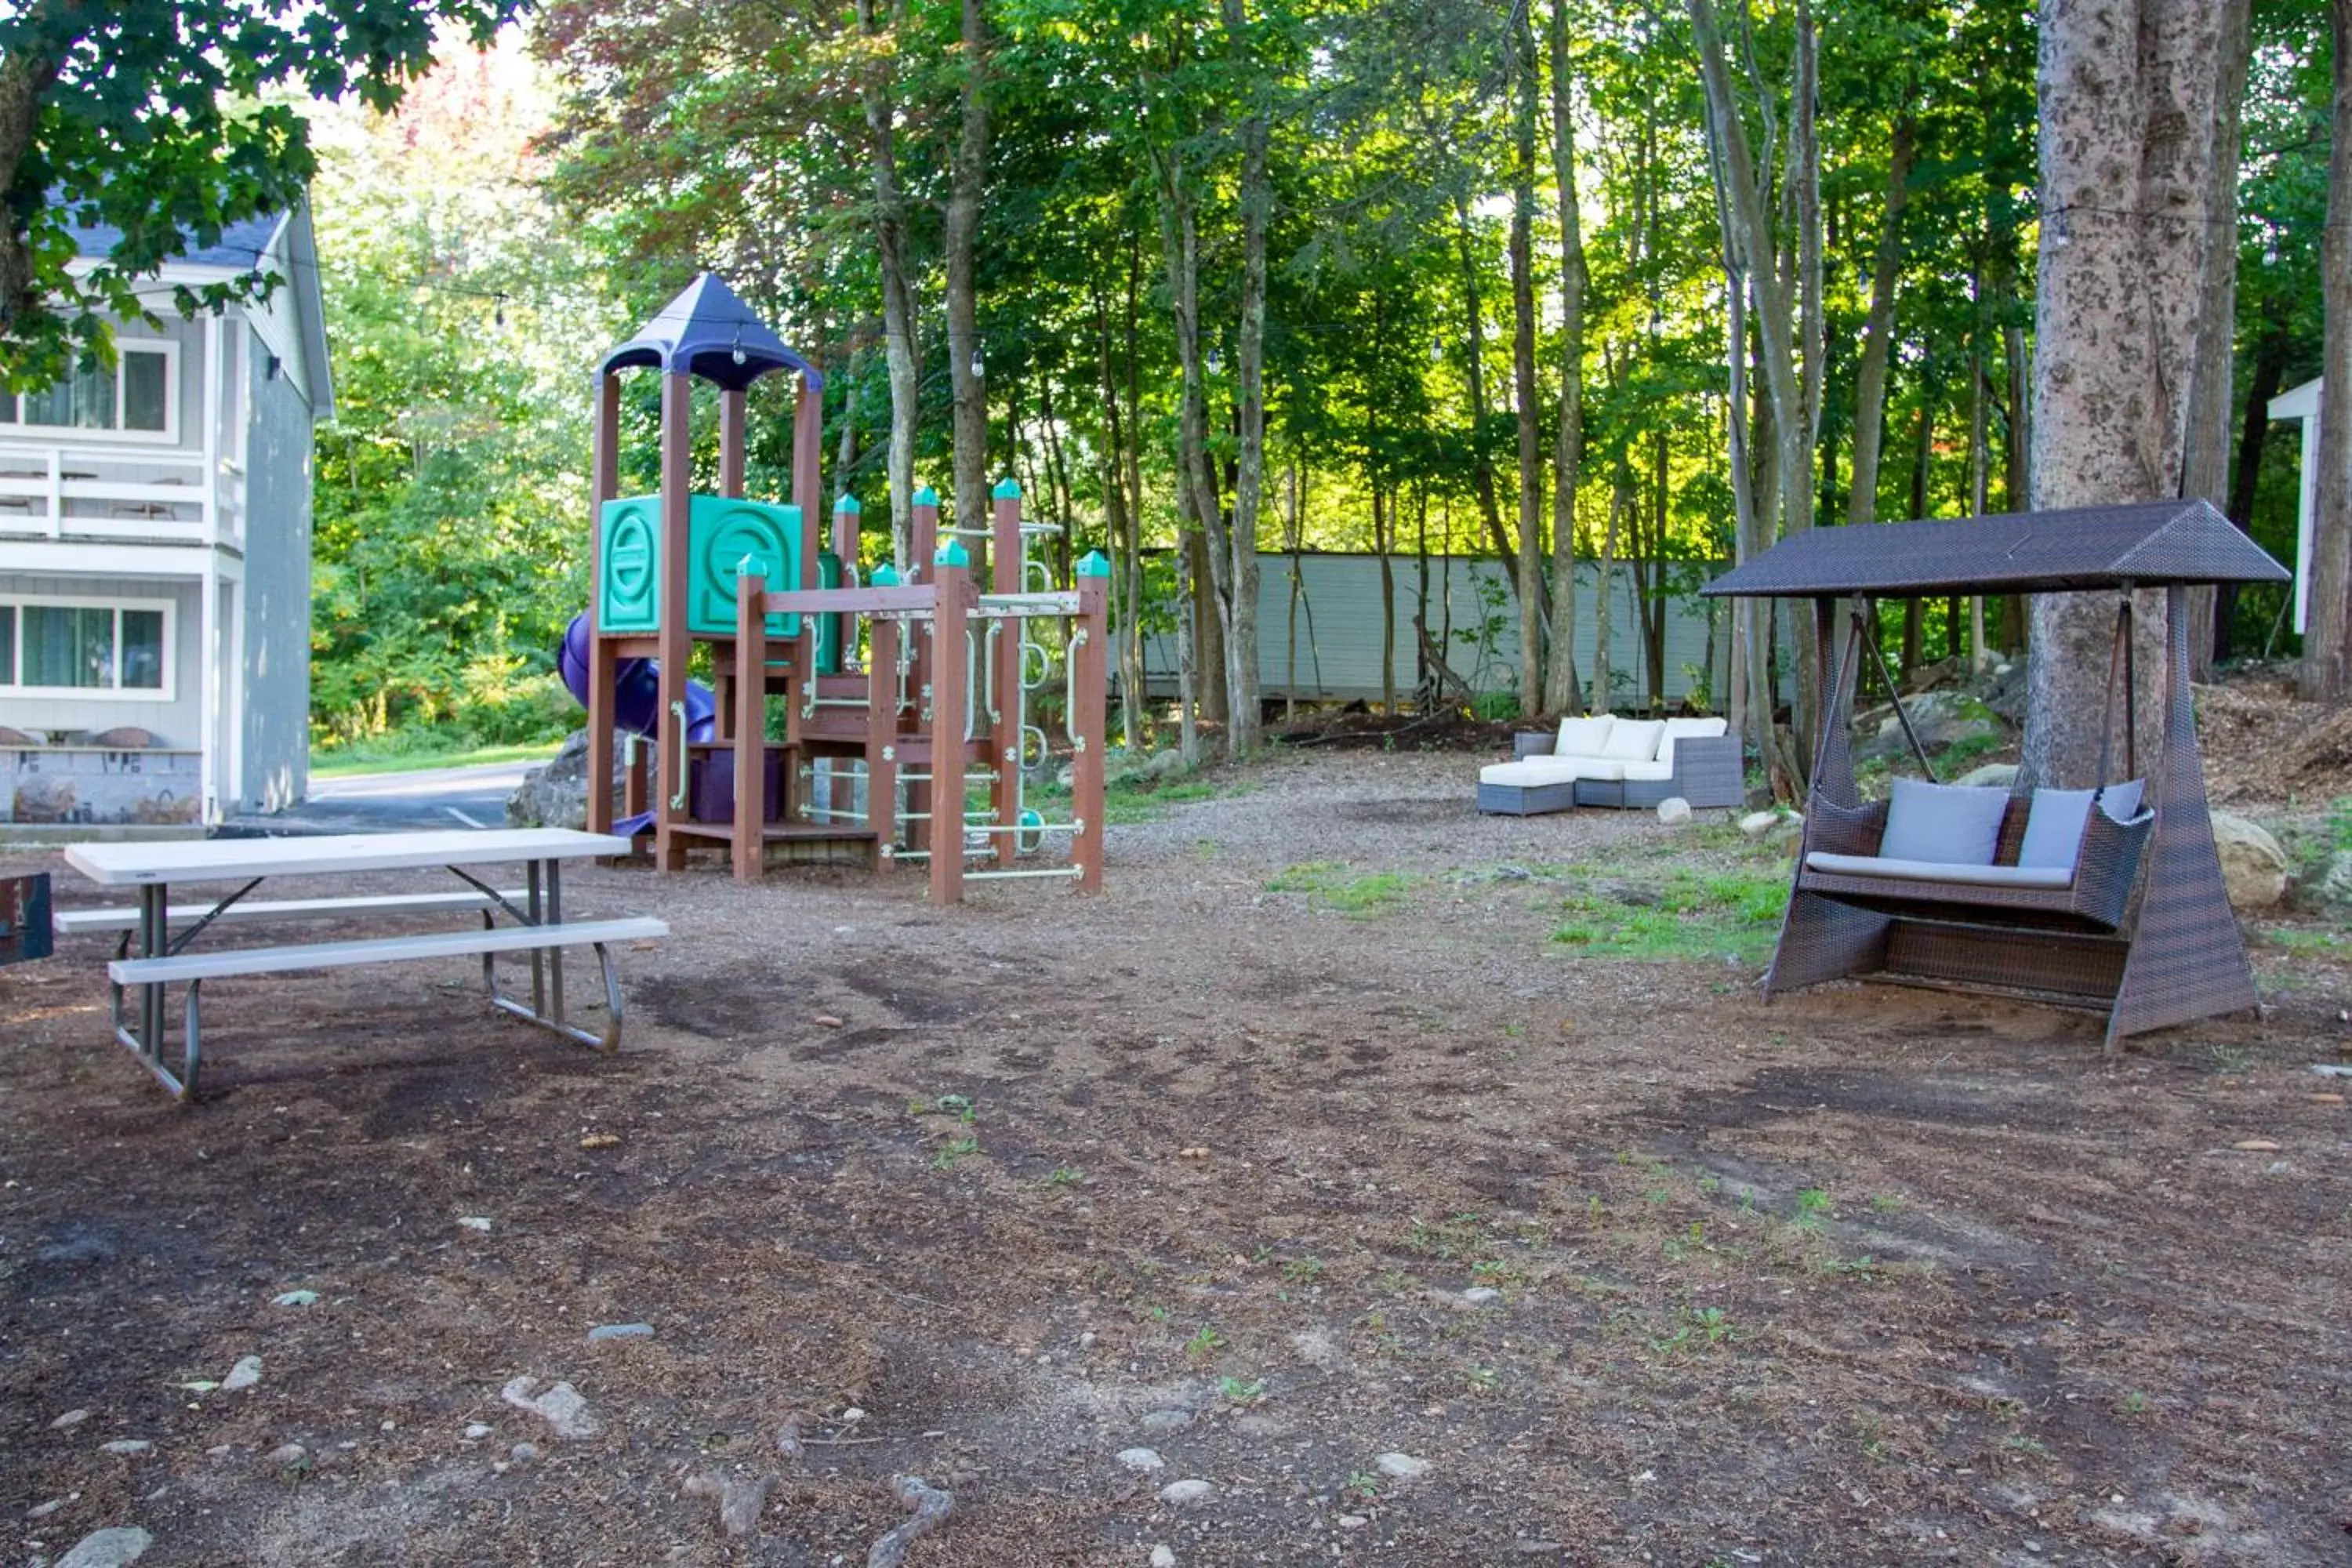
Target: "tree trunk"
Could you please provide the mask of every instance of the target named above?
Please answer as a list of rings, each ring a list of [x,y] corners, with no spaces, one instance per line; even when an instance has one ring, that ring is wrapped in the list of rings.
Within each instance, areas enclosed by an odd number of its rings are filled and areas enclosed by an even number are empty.
[[[1198,689],[1207,716],[1213,720],[1226,713],[1223,627],[1228,616],[1229,585],[1223,581],[1230,560],[1226,526],[1207,447],[1207,413],[1198,303],[1198,227],[1190,176],[1176,152],[1160,153],[1161,225],[1172,317],[1181,373],[1177,455],[1180,519],[1189,519],[1188,538],[1182,548],[1192,574],[1194,636],[1202,663],[1218,677]]]
[[[1578,490],[1584,440],[1582,405],[1585,297],[1589,278],[1580,225],[1574,155],[1572,85],[1568,0],[1554,0],[1550,22],[1554,171],[1561,234],[1561,288],[1563,327],[1560,352],[1560,398],[1553,457],[1550,661],[1545,689],[1563,712],[1572,714],[1584,709],[1574,659],[1577,622],[1575,528]]]
[[[2234,250],[2234,236],[2216,229],[2211,176],[2221,16],[2210,0],[2045,0],[2041,12],[2039,91],[2042,233],[2037,298],[2032,490],[2037,510],[2179,496],[2195,375],[2205,248],[2217,242]],[[2030,784],[2069,786],[2095,783],[2116,608],[2109,595],[2039,595],[2033,601],[2022,777]],[[2141,666],[2155,681],[2166,679],[2161,602],[2144,595]],[[2140,703],[2139,754],[2152,760],[2160,746],[2161,703]]]
[[[887,466],[893,559],[903,567],[929,565],[909,562],[913,476],[919,404],[920,349],[913,295],[908,274],[905,202],[895,164],[895,116],[888,49],[873,47],[872,63],[861,84],[861,100],[868,132],[868,154],[876,212],[876,247],[883,296],[886,362],[892,403]],[[881,39],[884,30],[875,0],[857,0],[856,13],[862,32],[869,41]],[[895,7],[890,26],[895,29],[899,19]]]
[[[1512,275],[1514,343],[1513,350],[1518,494],[1517,588],[1519,603],[1519,697],[1521,712],[1531,717],[1547,710],[1544,593],[1546,586],[1541,533],[1542,468],[1536,363],[1536,320],[1532,234],[1535,203],[1538,65],[1529,4],[1516,7],[1511,45],[1516,89],[1514,94],[1512,216],[1508,241]]]
[[[1920,400],[1912,467],[1908,510],[1912,520],[1927,518],[1933,441],[1932,411],[1937,391],[1931,384],[1920,387]],[[1916,596],[1905,600],[1905,616],[1899,669],[1906,684],[1914,675],[1921,661],[1921,640],[1923,626],[1923,602]]]
[[[1631,471],[1621,460],[1612,489],[1611,505],[1597,570],[1593,694],[1590,706],[1592,712],[1608,713],[1613,711],[1612,603],[1615,561],[1621,522],[1633,500]]]
[[[2307,626],[2299,687],[2308,700],[2339,700],[2352,690],[2352,376],[2341,369],[2352,363],[2352,0],[2331,0],[2330,17],[2334,49],[2331,149],[2326,226],[2321,248],[2325,315],[2323,363],[2335,372],[2322,386],[2316,438],[2318,449],[2312,569],[2308,586]]]
[[[2207,246],[2200,279],[2200,307],[2181,494],[2204,498],[2219,508],[2226,506],[2236,323],[2236,228],[2241,143],[2241,114],[2250,64],[2249,0],[2212,0],[2221,17],[2209,206],[2211,223],[2231,237],[2229,243]],[[2189,646],[2194,675],[2201,680],[2211,674],[2217,595],[2211,584],[2189,589]]]
[[[952,399],[952,434],[956,528],[987,530],[991,515],[986,402],[976,321],[976,248],[987,167],[990,132],[986,97],[988,45],[982,0],[961,0],[961,55],[963,66],[958,140],[953,152],[944,223],[949,371]],[[975,570],[985,552],[986,538],[971,539]]]
[[[2268,405],[2283,386],[2288,344],[2284,332],[2266,321],[2255,351],[2256,358],[2245,404],[2227,514],[2242,532],[2249,529],[2266,443],[2272,425]],[[2212,658],[2218,662],[2233,658],[2237,584],[2222,584],[2215,605]]]
[[[1886,374],[1890,360],[1895,294],[1902,252],[1901,231],[1916,128],[1915,117],[1907,110],[1897,119],[1893,134],[1888,190],[1874,269],[1863,352],[1857,367],[1851,487],[1847,505],[1848,523],[1875,521],[1876,489],[1883,437]]]
[[[1238,193],[1243,229],[1243,274],[1236,352],[1238,449],[1224,607],[1228,707],[1227,751],[1234,758],[1256,750],[1262,729],[1258,655],[1259,567],[1257,546],[1263,491],[1265,412],[1263,358],[1267,289],[1267,233],[1272,198],[1267,172],[1269,127],[1264,102],[1254,102],[1242,129],[1243,154]],[[1223,0],[1223,16],[1236,70],[1250,73],[1250,49],[1242,0]]]
[[[1471,437],[1475,491],[1481,515],[1498,562],[1509,570],[1517,552],[1500,519],[1493,464],[1487,443],[1487,404],[1485,380],[1483,306],[1477,280],[1468,205],[1456,196],[1458,260],[1461,269],[1468,341],[1465,372],[1471,400]]]
[[[1969,517],[1979,518],[1985,514],[1989,478],[1988,426],[1989,423],[1989,379],[1983,353],[1986,324],[1981,308],[1972,337],[1969,370],[1969,416],[1968,490]],[[1991,661],[1986,641],[1984,599],[1981,594],[1969,598],[1969,670],[1979,674],[1989,668]]]
[[[1127,439],[1112,361],[1108,303],[1098,290],[1096,295],[1099,382],[1104,403],[1104,438],[1100,457],[1107,528],[1118,570],[1116,596],[1123,612],[1116,622],[1122,744],[1132,752],[1139,742],[1139,706],[1142,700],[1139,670],[1130,668],[1128,649],[1138,642],[1141,611],[1139,562],[1135,560],[1136,538],[1119,471]]]

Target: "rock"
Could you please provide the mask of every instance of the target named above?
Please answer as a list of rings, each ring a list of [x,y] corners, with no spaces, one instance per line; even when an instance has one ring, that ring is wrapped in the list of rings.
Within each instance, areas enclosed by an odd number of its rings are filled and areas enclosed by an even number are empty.
[[[1150,1412],[1142,1416],[1139,1424],[1142,1430],[1148,1434],[1161,1435],[1182,1430],[1192,1425],[1193,1417],[1191,1412],[1183,1409],[1169,1408]]]
[[[272,1450],[263,1458],[263,1465],[280,1471],[306,1468],[310,1456],[302,1444],[289,1442]]]
[[[1302,1360],[1322,1371],[1332,1372],[1343,1369],[1347,1360],[1344,1346],[1338,1334],[1327,1328],[1314,1328],[1298,1331],[1292,1336],[1291,1345]]]
[[[584,828],[586,822],[587,733],[583,728],[568,736],[554,757],[528,773],[505,805],[508,826]],[[617,739],[614,751],[614,784],[619,785],[625,778],[625,748]]]
[[[41,1519],[55,1513],[79,1494],[76,1493],[52,1499],[28,1509],[26,1515],[29,1519]]]
[[[2290,861],[2275,838],[2255,823],[2228,812],[2211,812],[2211,823],[2230,903],[2240,910],[2269,909],[2285,896]]]
[[[587,1340],[592,1342],[653,1337],[656,1331],[652,1324],[640,1322],[597,1325],[588,1331]]]
[[[1188,771],[1187,765],[1181,752],[1174,749],[1165,749],[1152,755],[1140,771],[1143,776],[1154,780],[1167,778]]]
[[[261,1381],[263,1367],[262,1358],[257,1355],[247,1355],[237,1362],[220,1384],[220,1390],[226,1392],[238,1392],[252,1388]]]
[[[533,1443],[523,1441],[512,1445],[509,1453],[509,1459],[516,1464],[526,1464],[537,1461],[541,1456],[541,1450]]]
[[[460,1217],[457,1222],[462,1227],[482,1233],[488,1233],[493,1227],[493,1221],[486,1216],[470,1215]]]
[[[2352,851],[2340,851],[2330,857],[2321,876],[2306,888],[2310,898],[2323,907],[2340,913],[2352,910]]]
[[[68,1429],[89,1419],[89,1412],[82,1407],[67,1411],[57,1417],[50,1423],[51,1429],[56,1430]]]
[[[1165,1468],[1165,1461],[1156,1449],[1139,1447],[1122,1450],[1115,1456],[1117,1464],[1129,1470],[1145,1474],[1156,1473]]]
[[[1465,1304],[1475,1307],[1482,1307],[1499,1304],[1503,1301],[1503,1294],[1499,1289],[1489,1287],[1474,1287],[1462,1291],[1461,1298]]]
[[[1976,767],[1952,782],[1959,786],[2012,788],[2019,770],[2018,764],[2006,763],[1988,763]]]
[[[1692,820],[1692,808],[1685,798],[1671,795],[1660,803],[1656,808],[1656,816],[1661,824],[1671,826],[1687,824]]]
[[[1964,742],[2007,739],[2007,727],[1997,712],[1983,700],[1958,689],[1943,689],[1907,700],[1903,706],[1920,743],[1931,754]],[[1899,717],[1890,710],[1881,721],[1876,734],[1859,749],[1863,757],[1894,757],[1910,751]]]
[[[143,1555],[152,1543],[152,1536],[145,1530],[133,1527],[110,1527],[96,1531],[85,1537],[55,1563],[55,1568],[123,1568]]]
[[[601,1425],[588,1413],[586,1402],[568,1382],[558,1382],[542,1393],[536,1393],[538,1379],[525,1374],[510,1381],[501,1391],[501,1399],[509,1405],[539,1415],[549,1423],[560,1436],[573,1440],[593,1437],[601,1433]]]
[[[689,1478],[684,1489],[689,1494],[718,1499],[721,1531],[730,1537],[744,1537],[754,1533],[769,1491],[777,1478],[766,1474],[749,1479],[704,1475]]]
[[[1165,1544],[1157,1544],[1152,1548],[1150,1559],[1150,1568],[1176,1568],[1178,1560],[1173,1550]]]
[[[478,1441],[490,1436],[493,1429],[488,1424],[478,1422],[468,1423],[464,1429],[464,1438],[468,1441]]]
[[[1769,832],[1780,823],[1783,816],[1776,810],[1759,810],[1741,816],[1738,825],[1740,832],[1748,837],[1759,837]]]
[[[1205,1479],[1179,1479],[1161,1488],[1158,1494],[1160,1500],[1172,1506],[1183,1506],[1207,1499],[1213,1491],[1213,1486]]]
[[[125,1457],[143,1456],[152,1452],[153,1448],[152,1441],[144,1439],[117,1439],[101,1444],[103,1451]]]
[[[1398,1451],[1391,1451],[1377,1456],[1374,1465],[1381,1474],[1393,1479],[1406,1481],[1417,1479],[1427,1474],[1431,1467],[1427,1460]]]
[[[20,823],[64,823],[71,818],[77,800],[73,779],[62,774],[24,773],[17,776],[14,795],[14,821]]]
[[[1369,1516],[1348,1513],[1336,1516],[1335,1521],[1339,1528],[1345,1530],[1361,1529],[1370,1523]]]
[[[316,1291],[304,1289],[286,1291],[274,1298],[274,1305],[283,1308],[306,1308],[316,1304],[320,1298]]]

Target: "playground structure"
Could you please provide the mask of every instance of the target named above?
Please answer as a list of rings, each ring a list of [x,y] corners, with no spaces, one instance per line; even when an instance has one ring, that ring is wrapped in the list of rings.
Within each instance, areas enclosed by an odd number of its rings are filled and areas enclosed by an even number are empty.
[[[908,559],[885,563],[857,582],[859,503],[845,495],[832,510],[829,542],[817,535],[823,374],[783,344],[718,278],[706,273],[602,362],[594,442],[592,605],[564,640],[563,676],[588,709],[589,828],[649,841],[657,868],[682,869],[692,848],[725,849],[738,879],[757,880],[772,859],[922,864],[935,902],[958,901],[969,879],[1060,878],[1091,892],[1101,885],[1108,563],[1097,552],[1076,563],[1072,584],[1057,587],[1025,546],[1051,526],[1024,522],[1018,485],[998,483],[987,525],[940,528],[936,493],[915,494]],[[798,374],[789,505],[745,498],[746,389],[761,376],[786,369]],[[654,495],[620,496],[620,372],[639,366],[661,372],[659,484]],[[1071,753],[1070,820],[1050,823],[1024,802],[1024,773],[1051,758],[1052,740],[1030,717],[1031,697],[1049,685],[1061,665],[1065,733]],[[692,489],[692,384],[698,377],[719,389],[718,494]],[[620,819],[611,795],[616,730],[631,736]],[[1019,865],[1064,837],[1070,847],[1065,864]],[[770,740],[770,697],[782,697],[782,738]],[[710,686],[689,679],[698,649],[705,650]],[[1060,654],[1037,633],[1059,624]]]

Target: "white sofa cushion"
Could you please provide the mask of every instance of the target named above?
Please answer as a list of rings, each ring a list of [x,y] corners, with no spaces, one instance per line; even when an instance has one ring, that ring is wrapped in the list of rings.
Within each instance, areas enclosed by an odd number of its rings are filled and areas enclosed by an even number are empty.
[[[1580,759],[1537,756],[1515,762],[1491,764],[1482,767],[1478,780],[1482,784],[1528,787],[1572,782],[1583,775],[1580,771]]]
[[[1655,759],[1660,740],[1665,731],[1665,721],[1618,720],[1612,726],[1601,753],[1604,757],[1616,760],[1649,762]]]
[[[1992,864],[2004,814],[2011,797],[2008,791],[1996,787],[1935,784],[1906,777],[1894,780],[1880,846],[1880,855],[1888,859],[1982,866]]]
[[[1619,776],[1626,782],[1662,782],[1671,780],[1675,775],[1675,765],[1671,760],[1646,762],[1631,760],[1609,764],[1621,770]]]
[[[2073,867],[2003,866],[1843,855],[1813,850],[1805,858],[1809,869],[1830,874],[1875,877],[1962,885],[2029,889],[2062,889],[2073,885]]]
[[[1675,741],[1680,738],[1706,739],[1719,738],[1727,732],[1727,721],[1722,715],[1695,718],[1674,718],[1664,721],[1664,731],[1657,747],[1657,760],[1671,766],[1675,761],[1674,750]]]
[[[1555,753],[1565,756],[1597,756],[1601,754],[1614,721],[1612,715],[1603,714],[1596,716],[1563,718],[1555,746]]]

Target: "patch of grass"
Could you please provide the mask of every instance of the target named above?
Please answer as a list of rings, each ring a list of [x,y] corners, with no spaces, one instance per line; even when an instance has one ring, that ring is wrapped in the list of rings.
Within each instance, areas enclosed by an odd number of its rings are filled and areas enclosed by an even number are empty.
[[[1220,1394],[1231,1404],[1246,1406],[1261,1403],[1267,1397],[1265,1384],[1263,1379],[1244,1380],[1230,1374],[1220,1378]]]
[[[962,1158],[979,1152],[981,1145],[977,1137],[967,1135],[954,1139],[942,1147],[932,1158],[930,1168],[942,1171],[951,1169]]]
[[[1719,959],[1727,953],[1745,963],[1759,963],[1769,951],[1788,897],[1788,879],[1781,874],[1738,870],[1706,870],[1675,862],[1613,878],[1594,868],[1578,868],[1570,874],[1576,889],[1561,901],[1566,919],[1554,931],[1552,940],[1592,956],[1651,962]]]
[[[561,742],[518,744],[457,747],[447,750],[386,748],[367,742],[314,753],[309,772],[313,780],[517,762],[541,762],[555,755]]]
[[[1075,1186],[1082,1184],[1086,1178],[1082,1168],[1067,1165],[1056,1166],[1045,1180],[1049,1186]]]
[[[1380,1494],[1381,1479],[1376,1473],[1357,1470],[1350,1473],[1342,1489],[1345,1493],[1364,1501],[1375,1500]]]
[[[1202,1324],[1186,1342],[1184,1353],[1194,1359],[1202,1359],[1213,1353],[1225,1343],[1224,1339],[1212,1325]]]
[[[1816,1226],[1831,1213],[1832,1200],[1825,1189],[1809,1188],[1797,1194],[1795,1223],[1807,1227]]]
[[[1481,1249],[1486,1239],[1483,1216],[1466,1211],[1439,1221],[1412,1220],[1404,1245],[1411,1251],[1441,1258],[1451,1258],[1465,1253]]]
[[[1313,907],[1337,911],[1357,919],[1377,918],[1403,905],[1413,886],[1413,879],[1398,871],[1357,873],[1344,862],[1305,862],[1291,866],[1265,883],[1266,891],[1306,895]]]
[[[1188,778],[1150,779],[1132,774],[1108,782],[1105,793],[1105,818],[1109,824],[1127,825],[1163,820],[1172,807],[1248,794],[1257,787],[1254,782]],[[1030,786],[1024,798],[1043,811],[1045,802],[1060,803],[1066,812],[1070,792],[1056,784],[1042,784]]]

